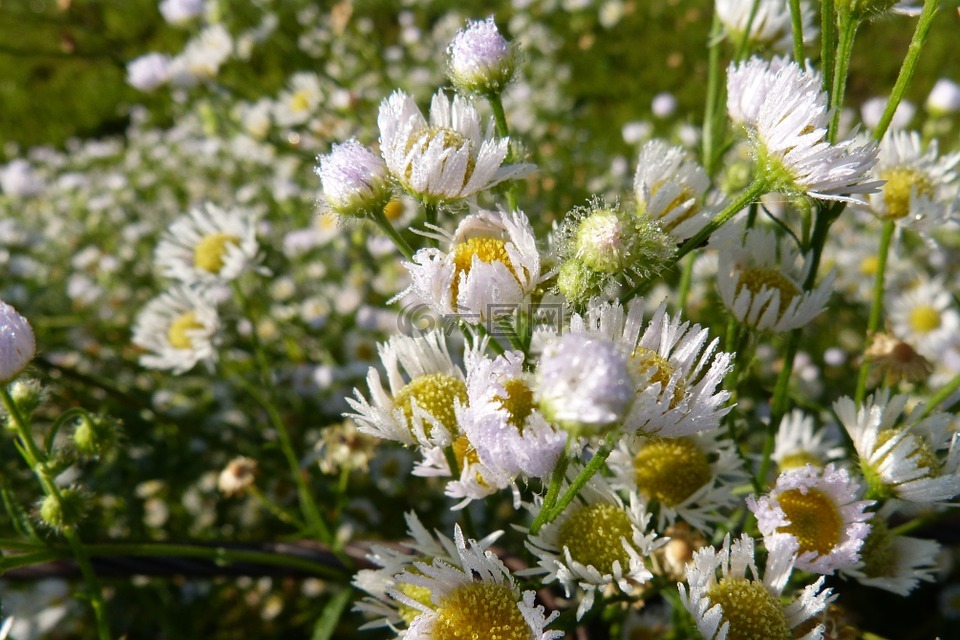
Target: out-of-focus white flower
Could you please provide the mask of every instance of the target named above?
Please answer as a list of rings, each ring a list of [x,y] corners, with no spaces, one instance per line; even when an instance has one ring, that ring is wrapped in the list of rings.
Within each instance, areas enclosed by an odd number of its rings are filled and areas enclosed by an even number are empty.
[[[205,0],[162,0],[159,5],[159,9],[164,18],[168,23],[176,25],[185,23],[201,15],[204,10]]]
[[[180,87],[188,87],[200,82],[211,80],[218,74],[220,68],[229,58],[233,52],[233,40],[230,34],[222,24],[214,24],[204,28],[199,35],[188,43],[183,52],[172,60],[169,68],[170,80],[173,85]]]
[[[21,158],[17,158],[0,168],[0,188],[5,196],[13,198],[25,198],[40,194],[45,186],[43,181],[37,174],[30,162]]]
[[[672,93],[666,92],[661,92],[654,96],[651,105],[651,110],[654,116],[658,118],[668,118],[675,113],[677,106],[677,102],[676,98]]]
[[[127,64],[127,82],[135,88],[141,91],[151,91],[167,83],[170,79],[170,70],[171,58],[164,54],[153,52],[137,58]]]
[[[957,113],[960,109],[960,85],[949,78],[940,78],[935,84],[927,98],[925,105],[926,109],[933,115],[940,116]]]
[[[809,464],[822,469],[827,463],[843,456],[845,451],[836,438],[830,437],[826,429],[815,431],[813,418],[797,408],[784,416],[778,428],[772,459],[776,462],[781,471],[803,467]]]
[[[319,77],[313,72],[300,72],[292,75],[285,90],[280,93],[275,104],[273,114],[275,122],[280,126],[289,127],[303,124],[318,114],[321,102],[324,96]]]
[[[861,115],[864,125],[871,129],[875,129],[879,123],[887,104],[888,100],[886,97],[873,97],[864,102],[861,108]],[[916,112],[916,107],[910,102],[906,100],[901,100],[889,125],[891,130],[896,129],[902,129],[906,127],[912,119]]]
[[[158,244],[156,251],[156,265],[164,276],[186,283],[210,283],[234,280],[251,267],[257,258],[256,218],[249,210],[238,208],[223,209],[212,203],[207,203],[192,209],[186,215],[175,220]]]
[[[324,198],[331,209],[340,215],[358,217],[370,214],[376,211],[383,211],[391,196],[391,179],[384,160],[353,137],[345,143],[333,145],[330,153],[319,157],[316,171],[321,181]]]
[[[936,541],[916,538],[894,534],[888,527],[885,513],[891,509],[882,509],[868,521],[871,529],[861,549],[861,562],[854,567],[841,570],[841,574],[846,577],[852,577],[862,584],[892,592],[905,597],[922,581],[931,582],[935,581],[939,565],[938,557],[941,547]]]
[[[830,110],[826,93],[822,89],[820,77],[812,68],[801,68],[797,63],[780,58],[769,61],[754,57],[744,63],[732,63],[728,70],[728,111],[732,119],[746,129],[756,156],[757,169],[763,173],[772,189],[804,194],[817,199],[855,201],[854,194],[874,193],[883,182],[869,179],[868,172],[877,162],[877,144],[871,141],[860,142],[855,139],[847,139],[831,145],[827,140]]]
[[[218,476],[217,485],[220,492],[229,497],[242,493],[254,483],[258,470],[257,460],[247,457],[241,456],[231,460]]]
[[[895,334],[902,337],[914,346],[917,352],[935,362],[941,361],[944,353],[952,346],[960,345],[960,314],[956,307],[951,291],[945,287],[941,277],[930,280],[922,280],[910,288],[900,291],[893,290],[889,294],[886,303],[890,323]]]
[[[634,193],[637,201],[638,211],[657,221],[665,232],[678,241],[686,240],[704,228],[712,219],[712,212],[704,204],[704,197],[710,185],[710,181],[704,169],[683,149],[655,138],[647,143],[640,150],[634,182]]]
[[[761,0],[756,3],[739,0],[716,0],[715,9],[727,36],[735,46],[742,40],[749,24],[748,41],[755,46],[770,48],[783,52],[789,52],[793,45],[791,14],[788,0]],[[818,31],[814,20],[815,16],[810,2],[805,0],[800,3],[803,37],[804,43],[809,43],[815,38]]]
[[[467,99],[456,95],[451,102],[441,91],[434,96],[431,105],[429,123],[423,116],[412,97],[401,91],[396,91],[381,103],[378,120],[382,153],[389,169],[406,191],[422,201],[433,204],[466,198],[506,180],[521,177],[533,170],[533,165],[526,164],[504,165],[509,146],[509,139],[494,137],[491,125],[482,135],[479,114]]]
[[[873,515],[864,511],[873,501],[857,501],[859,486],[851,479],[847,471],[829,463],[822,471],[809,464],[799,468],[789,469],[781,473],[770,493],[758,497],[748,496],[746,503],[757,519],[758,527],[766,540],[775,535],[787,534],[795,538],[800,548],[795,567],[802,570],[829,575],[840,569],[850,568],[860,561],[859,550],[870,528],[866,521]]]
[[[466,92],[488,93],[501,91],[512,78],[515,71],[517,60],[517,53],[511,45],[499,32],[492,16],[483,21],[468,21],[466,27],[458,32],[448,49],[449,63],[448,75],[455,86]]]
[[[681,602],[696,621],[701,636],[707,640],[750,637],[765,638],[794,638],[792,630],[824,609],[830,596],[830,589],[822,589],[823,577],[805,588],[797,598],[785,605],[781,600],[793,569],[798,547],[795,538],[786,534],[772,536],[766,542],[768,555],[762,581],[756,566],[754,540],[745,534],[732,543],[728,533],[719,554],[714,547],[706,547],[695,552],[693,562],[687,569],[687,585],[679,584]],[[821,640],[825,630],[821,623],[797,640]]]
[[[219,327],[219,319],[216,308],[209,302],[205,290],[179,286],[151,300],[138,315],[133,330],[133,343],[149,351],[139,358],[143,366],[156,369],[169,369],[176,374],[184,373],[200,362],[211,364],[216,360],[217,355],[213,342]]]
[[[27,365],[33,359],[36,349],[35,335],[31,326],[27,319],[21,315],[11,306],[0,299],[0,384],[5,384],[15,378]]]

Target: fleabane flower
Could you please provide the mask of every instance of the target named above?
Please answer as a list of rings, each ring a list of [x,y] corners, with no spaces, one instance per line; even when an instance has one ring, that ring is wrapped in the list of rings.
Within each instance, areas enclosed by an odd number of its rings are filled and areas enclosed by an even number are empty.
[[[924,147],[919,133],[914,131],[892,130],[887,132],[881,142],[878,161],[872,172],[875,177],[885,181],[881,189],[867,198],[866,209],[880,219],[893,220],[900,226],[923,232],[935,230],[957,214],[960,204],[960,189],[958,185],[956,168],[960,160],[960,153],[956,153],[940,156],[936,140],[932,140]]]
[[[16,311],[12,306],[0,299],[0,385],[14,380],[33,358],[36,350],[35,336],[31,326],[27,319]]]
[[[788,535],[775,535],[765,541],[768,554],[762,580],[756,565],[754,542],[746,533],[732,543],[728,533],[719,552],[713,547],[706,547],[694,553],[693,562],[687,567],[687,585],[678,584],[681,601],[696,621],[698,630],[705,640],[775,639],[791,640],[798,626],[825,609],[830,595],[830,589],[822,589],[823,577],[807,587],[788,604],[783,604],[783,593],[792,572],[797,551],[796,539]],[[822,640],[824,625],[818,625],[796,640]]]
[[[391,198],[391,179],[385,163],[381,157],[352,137],[345,143],[333,145],[330,153],[318,157],[318,165],[316,171],[321,181],[324,200],[331,209],[338,214],[350,217],[360,217],[381,212]]]
[[[772,457],[781,471],[799,468],[809,465],[821,469],[829,463],[842,457],[845,451],[836,438],[830,436],[826,429],[816,430],[813,417],[798,409],[795,409],[783,417],[777,431]]]
[[[430,248],[419,249],[410,262],[403,262],[411,277],[411,284],[399,297],[410,293],[440,315],[460,315],[474,323],[514,313],[526,296],[532,292],[541,279],[541,262],[532,228],[524,212],[489,211],[481,210],[464,218],[450,237],[435,228],[438,238],[448,243],[447,251]]]
[[[726,227],[712,237],[710,245],[718,249],[718,289],[722,302],[737,320],[759,330],[768,330],[779,333],[803,327],[824,310],[831,293],[835,276],[832,271],[813,289],[805,291],[801,288],[812,264],[810,255],[802,255],[790,237],[777,238],[773,231],[757,227],[746,229],[738,223]]]
[[[211,203],[206,204],[192,209],[173,223],[158,244],[156,251],[156,264],[163,275],[187,284],[194,283],[208,284],[234,280],[251,267],[257,259],[256,218],[250,211],[237,207],[225,209]]]
[[[757,519],[759,529],[765,539],[782,534],[793,536],[798,542],[798,555],[795,565],[798,569],[821,574],[832,574],[838,569],[850,568],[859,562],[859,550],[871,527],[866,523],[872,515],[864,510],[874,502],[857,500],[860,488],[850,477],[846,470],[830,464],[821,470],[809,464],[803,467],[783,471],[778,478],[775,486],[769,493],[759,497],[749,496],[746,503]]]
[[[537,559],[538,566],[524,571],[524,575],[544,575],[543,583],[560,582],[569,598],[578,590],[583,592],[577,612],[578,620],[592,607],[598,590],[617,589],[628,596],[653,577],[644,559],[665,543],[666,539],[658,539],[655,532],[645,533],[651,515],[646,513],[636,492],[631,492],[626,504],[601,476],[594,476],[558,518],[527,538],[526,546]]]
[[[860,467],[867,484],[869,497],[885,500],[896,500],[901,507],[909,503],[932,506],[940,504],[960,494],[960,436],[949,428],[953,418],[950,414],[937,413],[918,419],[903,415],[908,397],[903,395],[890,396],[886,389],[867,398],[864,404],[858,407],[850,398],[842,398],[834,404],[835,413],[852,439],[860,461]]]
[[[500,33],[492,15],[485,20],[468,21],[466,27],[458,32],[448,49],[448,75],[454,86],[467,93],[493,93],[502,91],[512,79],[517,66],[518,54],[516,50]]]
[[[607,463],[614,474],[614,487],[638,492],[647,504],[656,503],[657,507],[657,530],[662,531],[669,525],[674,526],[678,519],[697,529],[707,531],[711,523],[726,519],[741,499],[733,494],[733,489],[747,482],[748,478],[731,441],[720,438],[718,429],[676,438],[664,438],[639,436],[624,438],[610,454]]]
[[[216,309],[209,301],[209,294],[201,287],[177,286],[152,300],[141,310],[134,324],[132,342],[148,352],[140,356],[140,363],[146,367],[156,369],[169,369],[175,374],[181,374],[192,368],[200,361],[210,366],[217,358],[214,342],[219,326],[219,317]]]
[[[748,41],[753,45],[783,52],[789,52],[793,44],[791,14],[788,0],[760,0],[753,9],[753,3],[746,3],[735,0],[716,0],[715,9],[728,39],[735,44],[742,42],[749,23]],[[803,35],[805,43],[812,41],[818,31],[814,22],[814,14],[809,2],[805,1],[800,4]]]
[[[872,517],[869,522],[871,529],[860,551],[861,560],[856,566],[841,570],[841,575],[853,578],[864,585],[885,590],[906,597],[921,581],[934,582],[939,568],[938,556],[942,546],[935,541],[894,534],[889,528],[883,509]]]
[[[430,562],[415,562],[413,566],[396,576],[397,586],[388,593],[403,605],[420,612],[411,621],[403,637],[407,640],[442,640],[455,637],[478,638],[500,638],[504,640],[553,640],[563,636],[563,632],[545,629],[560,614],[556,611],[547,616],[543,607],[535,604],[535,593],[529,590],[521,593],[510,571],[493,552],[487,551],[475,540],[465,540],[460,528],[456,526],[454,536],[457,554],[454,564],[437,558]],[[403,591],[408,587],[419,591],[420,597],[412,597]]]
[[[395,336],[386,342],[378,344],[378,352],[387,376],[389,391],[383,387],[379,371],[372,366],[368,372],[367,380],[371,401],[366,400],[355,388],[355,398],[346,398],[347,402],[356,413],[346,415],[357,423],[359,431],[384,439],[425,447],[449,446],[459,433],[455,407],[457,402],[466,403],[467,391],[463,371],[452,361],[442,331],[432,331],[419,337]]]
[[[439,560],[449,565],[463,568],[457,543],[438,531],[430,532],[421,522],[414,511],[404,514],[410,539],[402,541],[399,545],[372,545],[367,558],[377,569],[360,569],[351,582],[356,588],[369,594],[356,602],[353,609],[372,619],[358,629],[363,630],[387,626],[399,632],[421,614],[420,610],[397,600],[391,593],[399,593],[427,604],[430,598],[430,590],[415,585],[398,583],[397,578],[404,570],[415,570],[414,563],[418,561],[427,563]],[[502,535],[502,531],[497,531],[476,542],[479,548],[485,550]]]
[[[646,143],[640,150],[634,180],[634,194],[636,198],[638,212],[658,222],[663,231],[676,241],[681,242],[695,235],[712,220],[714,211],[704,205],[704,197],[710,185],[710,181],[704,169],[681,147],[670,145],[663,140],[655,139]]]
[[[809,67],[803,68],[797,63],[781,58],[767,61],[754,57],[744,63],[732,63],[728,70],[728,112],[734,122],[744,127],[753,146],[758,170],[770,189],[828,200],[857,201],[852,195],[874,193],[883,181],[870,180],[868,173],[877,161],[877,144],[849,139],[832,144],[827,139],[830,110],[826,93],[822,90],[820,76]]]
[[[889,292],[886,307],[889,311],[889,322],[894,332],[914,345],[917,352],[935,361],[939,361],[947,349],[960,343],[957,336],[960,331],[960,315],[951,292],[945,285],[942,278],[921,279],[911,287],[904,290]]]
[[[412,97],[401,91],[396,91],[381,103],[378,119],[382,155],[390,171],[405,190],[418,199],[429,204],[451,202],[472,196],[505,180],[522,177],[534,168],[528,164],[503,165],[508,153],[509,139],[495,137],[490,126],[482,134],[479,113],[468,99],[456,95],[451,102],[442,91],[433,96],[429,123],[424,117]]]
[[[170,78],[170,68],[171,60],[169,56],[160,53],[152,52],[139,57],[127,63],[127,82],[136,89],[147,92],[151,91],[167,83]]]
[[[292,75],[289,80],[288,87],[280,93],[274,106],[273,114],[274,120],[278,125],[286,127],[301,125],[307,122],[313,117],[319,114],[321,103],[324,97],[324,92],[318,76],[311,72],[300,72]]]

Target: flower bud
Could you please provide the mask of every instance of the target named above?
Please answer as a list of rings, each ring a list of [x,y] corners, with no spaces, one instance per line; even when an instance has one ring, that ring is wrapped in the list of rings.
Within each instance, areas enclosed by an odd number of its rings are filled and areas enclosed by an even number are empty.
[[[382,211],[390,200],[391,190],[389,172],[382,158],[353,138],[342,144],[335,144],[329,154],[318,156],[319,164],[316,171],[321,180],[324,198],[332,210],[341,215],[353,217],[361,217],[376,211]]]
[[[59,501],[55,496],[49,495],[45,496],[41,502],[39,512],[41,521],[55,531],[60,532],[66,527],[77,524],[83,517],[88,496],[78,489],[71,487],[60,490]]]
[[[73,441],[79,453],[88,456],[104,455],[114,448],[117,442],[118,423],[108,417],[84,415],[78,422],[73,433]]]
[[[9,390],[12,398],[22,416],[27,420],[39,405],[41,400],[41,389],[39,381],[34,379],[18,380],[11,385]]]
[[[12,307],[0,300],[0,383],[6,383],[11,381],[20,374],[35,355],[35,337],[29,322]]]
[[[449,61],[448,75],[452,83],[460,90],[469,93],[496,93],[502,91],[512,78],[517,64],[517,53],[511,45],[499,32],[492,16],[483,21],[468,21],[466,28],[459,31],[448,49]]]

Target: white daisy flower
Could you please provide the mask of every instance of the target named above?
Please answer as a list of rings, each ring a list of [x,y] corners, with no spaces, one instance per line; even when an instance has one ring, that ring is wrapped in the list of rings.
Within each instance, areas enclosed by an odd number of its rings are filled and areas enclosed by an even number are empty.
[[[738,321],[760,330],[769,330],[779,333],[803,327],[824,310],[832,290],[834,273],[830,272],[817,287],[806,292],[801,287],[812,265],[810,254],[802,255],[792,239],[785,236],[778,240],[774,231],[756,227],[744,230],[743,225],[735,224],[720,230],[711,240],[710,245],[718,249],[718,272],[717,285],[722,302]]]
[[[861,562],[854,567],[842,570],[841,574],[855,579],[862,584],[892,592],[906,597],[921,581],[934,582],[940,567],[938,556],[942,546],[935,541],[893,534],[888,527],[884,513],[887,509],[881,509],[869,522],[871,529],[861,549]]]
[[[381,103],[378,119],[380,134],[381,151],[388,167],[404,189],[422,201],[434,204],[466,198],[506,180],[521,177],[529,173],[534,167],[528,164],[502,165],[508,154],[508,138],[494,138],[491,127],[481,135],[480,119],[475,107],[465,98],[456,95],[452,102],[440,91],[432,99],[429,124],[410,95],[398,90]]]
[[[640,150],[634,182],[634,192],[637,202],[638,212],[658,221],[662,229],[677,241],[683,241],[695,235],[711,221],[715,212],[705,206],[704,197],[711,183],[705,171],[683,148],[671,145],[659,139],[655,139],[646,143]]]
[[[512,78],[516,68],[518,55],[514,47],[499,33],[494,19],[491,15],[486,20],[468,21],[466,28],[459,30],[448,49],[449,63],[448,75],[455,86],[466,92],[486,93],[502,91]]]
[[[696,621],[699,632],[705,640],[722,640],[751,637],[760,638],[794,638],[794,629],[826,608],[831,589],[822,589],[823,577],[805,588],[797,598],[785,605],[781,600],[792,571],[797,551],[796,539],[787,535],[775,535],[766,541],[768,555],[762,581],[755,562],[754,540],[745,534],[731,544],[728,533],[719,554],[712,546],[695,552],[693,561],[687,568],[688,589],[682,583],[678,585],[681,601]],[[824,625],[818,625],[796,640],[822,640]]]
[[[18,376],[34,357],[36,350],[36,344],[35,335],[29,321],[4,301],[0,300],[0,384],[6,384]]]
[[[317,74],[310,72],[297,72],[290,77],[287,88],[279,94],[273,110],[273,118],[277,125],[284,127],[290,127],[303,124],[319,113],[321,103],[324,97],[324,92]]]
[[[354,389],[355,398],[347,398],[347,402],[356,413],[345,415],[356,422],[360,431],[383,439],[392,440],[408,445],[445,447],[452,443],[460,431],[456,415],[456,402],[466,403],[467,390],[463,372],[452,362],[442,331],[431,331],[420,337],[394,336],[386,342],[378,344],[378,351],[387,376],[389,392],[382,385],[379,371],[371,366],[366,379],[372,401],[363,397],[358,390]]]
[[[732,490],[750,481],[731,442],[720,438],[718,429],[676,438],[659,438],[637,437],[623,439],[610,455],[607,464],[614,473],[614,488],[637,491],[648,503],[657,503],[657,530],[661,531],[680,520],[699,530],[707,531],[712,523],[726,520],[741,500]]]
[[[538,559],[538,566],[525,570],[522,575],[544,575],[543,583],[560,582],[569,598],[579,589],[583,592],[577,611],[578,620],[593,606],[597,590],[617,589],[628,596],[654,576],[647,568],[644,559],[665,543],[667,539],[658,539],[655,533],[645,533],[651,516],[643,511],[642,502],[636,492],[630,492],[628,505],[624,503],[602,477],[594,476],[575,499],[556,520],[542,527],[536,535],[530,535],[525,545]]]
[[[140,357],[140,363],[145,367],[157,369],[170,369],[175,374],[184,373],[201,361],[210,366],[217,358],[214,342],[219,326],[219,317],[216,309],[209,301],[209,297],[204,289],[184,286],[177,286],[150,301],[141,311],[134,324],[132,342],[149,352]]]
[[[158,244],[156,251],[156,265],[163,275],[187,284],[231,281],[243,274],[257,260],[256,218],[250,211],[240,208],[223,209],[212,203],[206,203],[202,206],[191,209],[188,214],[177,219]]]
[[[877,145],[870,141],[861,143],[852,138],[831,145],[826,138],[830,111],[826,94],[822,89],[819,75],[810,68],[803,69],[797,63],[780,58],[769,61],[754,57],[743,64],[732,63],[728,70],[728,111],[732,119],[746,129],[755,152],[758,169],[763,172],[774,190],[803,194],[817,199],[856,201],[851,195],[874,193],[883,182],[868,180],[867,174],[877,161]]]
[[[547,616],[542,605],[535,605],[535,592],[528,590],[521,593],[510,571],[494,553],[484,550],[476,540],[465,541],[458,525],[454,534],[457,556],[453,564],[436,558],[431,563],[417,562],[397,576],[398,587],[388,592],[399,602],[421,612],[410,623],[403,637],[407,640],[439,640],[456,636],[478,638],[498,637],[504,640],[554,640],[563,636],[563,631],[547,631],[546,627],[560,614],[556,611]],[[424,591],[427,595],[421,598],[411,597],[403,592],[405,584]]]
[[[634,300],[626,311],[618,302],[608,303],[596,301],[590,304],[585,318],[575,313],[570,321],[570,332],[612,342],[628,355],[629,382],[633,391],[633,401],[623,422],[623,429],[629,433],[637,432],[669,438],[683,436],[715,428],[729,409],[726,405],[730,393],[719,389],[723,378],[732,366],[732,354],[717,351],[718,339],[708,342],[709,332],[698,325],[682,322],[679,316],[672,317],[666,313],[666,302],[662,303],[644,328],[642,300]]]
[[[760,0],[753,9],[754,4],[735,0],[716,0],[715,9],[728,39],[736,46],[743,38],[749,21],[750,27],[748,41],[756,46],[769,48],[784,52],[792,50],[793,43],[791,14],[788,0]],[[818,31],[814,21],[814,14],[810,2],[804,1],[800,4],[803,40],[808,43],[814,39]]]
[[[350,216],[363,216],[372,211],[382,211],[391,198],[391,185],[389,173],[382,158],[352,137],[345,143],[333,145],[329,154],[319,156],[316,171],[321,181],[324,198],[331,209],[341,215]]]
[[[941,277],[930,280],[921,280],[913,287],[900,292],[890,292],[886,304],[888,311],[888,320],[894,333],[911,344],[917,352],[935,362],[942,360],[944,351],[959,344],[958,335],[960,331],[960,312],[956,307],[952,294],[945,286]]]
[[[960,160],[960,152],[939,157],[937,140],[932,140],[924,147],[920,134],[914,131],[892,130],[887,132],[880,144],[878,162],[872,173],[878,178],[886,181],[879,192],[870,195],[868,199],[868,210],[880,219],[894,219],[898,225],[922,232],[935,230],[957,214],[960,204],[956,168]]]
[[[782,471],[804,467],[809,464],[819,469],[823,468],[829,462],[837,460],[844,456],[845,450],[838,439],[830,435],[826,429],[816,430],[813,417],[798,409],[795,409],[783,417],[777,431],[772,458]]]
[[[960,435],[950,429],[953,416],[937,412],[917,422],[906,416],[901,420],[908,399],[907,395],[897,395],[891,398],[887,389],[867,398],[860,408],[849,398],[843,398],[834,403],[834,411],[852,438],[868,488],[868,496],[884,500],[897,500],[899,506],[906,506],[903,502],[930,506],[940,504],[960,494]]]
[[[523,212],[490,211],[480,210],[463,218],[452,237],[435,228],[439,238],[450,242],[447,253],[433,248],[419,249],[411,262],[403,262],[411,277],[411,285],[398,298],[410,293],[441,316],[460,315],[475,323],[513,313],[541,280],[541,261],[531,225]]]
[[[866,523],[873,515],[865,511],[874,501],[857,501],[860,486],[851,479],[847,471],[830,464],[821,470],[810,464],[803,467],[782,471],[770,493],[759,497],[748,496],[747,505],[756,517],[759,529],[766,540],[775,535],[786,534],[794,537],[800,547],[795,566],[801,570],[828,575],[839,569],[850,568],[860,561],[859,551],[871,527]]]
[[[233,38],[223,24],[214,24],[207,26],[194,38],[188,42],[182,53],[173,59],[169,68],[170,80],[175,86],[188,87],[199,81],[207,81],[216,77],[220,68],[233,54],[234,46]]]
[[[438,531],[432,534],[423,526],[415,512],[407,512],[405,516],[409,534],[414,539],[401,542],[399,546],[371,545],[367,559],[380,568],[358,570],[352,581],[353,586],[369,594],[355,603],[354,610],[374,619],[358,628],[364,630],[386,626],[399,633],[422,612],[399,601],[389,595],[391,591],[398,590],[405,595],[425,603],[429,603],[430,592],[414,585],[397,583],[397,576],[406,569],[412,569],[416,561],[430,562],[440,560],[450,565],[461,567],[459,550],[456,543]],[[478,547],[485,550],[502,535],[502,531],[497,531],[477,542]]]

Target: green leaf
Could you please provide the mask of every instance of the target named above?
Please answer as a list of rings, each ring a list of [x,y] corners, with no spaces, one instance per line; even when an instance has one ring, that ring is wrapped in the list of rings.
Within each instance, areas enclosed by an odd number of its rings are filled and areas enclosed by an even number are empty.
[[[352,589],[346,588],[333,596],[324,609],[314,628],[312,636],[312,640],[328,640],[333,637],[333,634],[347,604],[351,601],[352,595]]]

